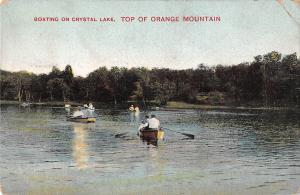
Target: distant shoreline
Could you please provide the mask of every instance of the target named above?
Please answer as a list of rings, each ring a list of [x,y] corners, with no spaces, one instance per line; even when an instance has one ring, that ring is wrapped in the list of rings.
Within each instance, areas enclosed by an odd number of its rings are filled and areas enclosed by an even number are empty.
[[[170,109],[222,109],[227,110],[231,109],[244,110],[275,110],[273,111],[280,110],[300,110],[300,108],[294,107],[271,107],[255,106],[249,107],[251,106],[237,106],[219,105],[200,104],[193,104],[182,102],[181,102],[169,101],[165,107],[165,108]]]
[[[166,106],[161,106],[161,108],[166,109],[198,109],[211,110],[216,109],[227,110],[231,109],[242,110],[268,110],[272,111],[289,110],[300,110],[300,108],[294,107],[279,107],[274,106],[270,107],[257,106],[236,106],[220,105],[198,104],[193,104],[184,102],[176,101],[169,101]],[[30,102],[30,105],[41,106],[59,106],[64,107],[65,104],[69,104],[72,106],[84,106],[82,105],[89,103],[87,102],[83,102],[85,103],[71,101],[67,102],[59,101],[54,101],[50,102]],[[0,105],[5,104],[16,105],[20,105],[24,102],[20,102],[11,100],[0,100]],[[104,102],[93,102],[93,103],[102,105],[105,107],[112,105],[113,107],[113,103],[109,104],[108,104]],[[120,107],[120,105],[131,104],[135,104],[132,102],[126,102],[118,104]]]
[[[66,104],[70,104],[74,106],[78,106],[83,105],[83,103],[70,101],[70,102],[54,101],[50,102],[27,102],[31,105],[49,106],[64,106]],[[8,100],[0,100],[0,104],[6,104],[17,105],[21,104],[20,105],[26,101],[18,102],[20,101]]]

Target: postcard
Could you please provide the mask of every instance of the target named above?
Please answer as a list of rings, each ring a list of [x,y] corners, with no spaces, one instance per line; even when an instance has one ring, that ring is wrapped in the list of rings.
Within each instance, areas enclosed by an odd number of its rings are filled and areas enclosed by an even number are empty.
[[[90,0],[0,0],[1,23],[0,66],[0,194],[137,194],[165,194],[169,195],[184,194],[250,194],[300,194],[300,0],[200,0],[112,1]]]

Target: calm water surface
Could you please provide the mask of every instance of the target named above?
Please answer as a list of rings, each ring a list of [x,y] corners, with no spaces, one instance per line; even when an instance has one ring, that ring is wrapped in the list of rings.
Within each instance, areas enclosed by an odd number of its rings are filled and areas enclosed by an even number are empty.
[[[3,193],[10,194],[294,194],[300,191],[300,113],[295,111],[274,112],[266,111],[245,111],[231,110],[221,111],[189,110],[169,110],[153,111],[161,121],[162,125],[171,129],[196,135],[194,140],[187,139],[184,135],[166,131],[165,140],[159,143],[157,147],[143,143],[136,135],[138,125],[144,116],[143,111],[138,115],[122,110],[97,110],[93,113],[97,118],[97,122],[93,124],[87,124],[75,123],[66,121],[67,111],[63,108],[31,107],[26,108],[10,105],[1,105],[0,154],[0,183]],[[128,132],[125,137],[116,138],[115,134]]]

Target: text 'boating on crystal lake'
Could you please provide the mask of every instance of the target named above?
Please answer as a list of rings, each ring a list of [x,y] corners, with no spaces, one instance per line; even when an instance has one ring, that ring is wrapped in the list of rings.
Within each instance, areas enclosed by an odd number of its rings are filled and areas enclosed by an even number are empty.
[[[149,16],[123,16],[117,18],[119,19],[115,19],[115,17],[99,17],[101,18],[93,17],[34,17],[33,20],[35,22],[99,22],[112,23],[118,21],[124,23],[140,22],[140,23],[144,22],[161,23],[166,23],[187,22],[221,22],[221,16]]]

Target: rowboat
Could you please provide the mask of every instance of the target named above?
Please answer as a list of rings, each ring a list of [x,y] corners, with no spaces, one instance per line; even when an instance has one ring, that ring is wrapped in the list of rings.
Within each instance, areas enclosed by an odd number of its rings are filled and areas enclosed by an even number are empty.
[[[70,108],[72,106],[69,104],[65,104],[65,108]]]
[[[68,118],[68,121],[76,122],[87,123],[92,123],[96,122],[96,118],[94,117],[80,116],[82,117],[72,117]]]
[[[30,103],[27,103],[25,102],[21,104],[22,107],[26,107],[30,105]]]
[[[140,135],[141,139],[149,141],[152,141],[163,140],[164,136],[164,131],[162,129],[156,130],[151,130],[148,129],[144,130],[140,130]]]

